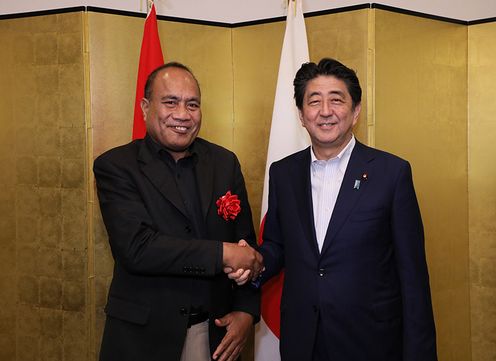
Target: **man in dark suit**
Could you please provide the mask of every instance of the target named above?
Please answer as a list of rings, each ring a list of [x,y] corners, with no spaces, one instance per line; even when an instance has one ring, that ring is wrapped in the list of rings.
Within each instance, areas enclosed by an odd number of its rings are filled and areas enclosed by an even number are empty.
[[[251,247],[239,247],[236,242],[243,240],[254,246],[255,238],[250,207],[239,162],[232,152],[197,137],[201,123],[200,89],[197,80],[187,67],[178,63],[167,63],[150,74],[145,89],[145,96],[141,104],[147,128],[146,138],[109,150],[94,161],[94,169],[100,205],[115,263],[113,277],[105,310],[107,315],[100,355],[101,361],[152,361],[179,360],[183,361],[234,360],[242,350],[250,329],[259,316],[259,292],[253,287],[236,285],[223,273],[223,269],[250,269],[254,276],[261,270],[261,256]]]
[[[325,58],[318,63],[303,63],[294,80],[295,98],[302,124],[310,134],[312,146],[272,164],[270,171],[268,209],[266,216],[261,249],[266,269],[262,275],[263,282],[284,268],[285,273],[280,310],[281,317],[280,349],[282,361],[436,361],[436,339],[424,246],[423,228],[409,163],[391,154],[364,146],[353,137],[352,129],[358,119],[361,107],[361,89],[355,72],[337,61]],[[239,277],[239,273],[232,273],[231,277]]]

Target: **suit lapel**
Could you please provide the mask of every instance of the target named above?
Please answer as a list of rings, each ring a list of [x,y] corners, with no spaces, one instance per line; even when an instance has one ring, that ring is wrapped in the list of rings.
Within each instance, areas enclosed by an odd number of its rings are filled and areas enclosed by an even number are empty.
[[[321,254],[327,250],[359,200],[367,190],[367,180],[370,176],[372,171],[372,164],[370,163],[373,159],[368,152],[366,147],[357,141],[351,155],[335,205],[331,219],[328,227]],[[360,184],[356,187],[356,181]]]
[[[138,154],[138,159],[141,165],[141,170],[151,183],[158,189],[160,193],[178,209],[183,215],[187,217],[187,214],[177,186],[173,178],[169,176],[169,175],[165,168],[166,166],[163,161],[156,156],[153,156],[145,141],[142,140]]]
[[[197,141],[195,145],[196,147],[196,151],[198,154],[198,163],[196,166],[196,176],[198,189],[200,197],[202,214],[205,219],[211,202],[213,188],[214,174],[214,168],[212,162],[212,160],[207,148],[201,143]]]
[[[310,167],[311,159],[310,152],[310,147],[300,153],[293,163],[292,174],[288,174],[288,181],[293,181],[293,192],[295,196],[297,205],[297,212],[300,213],[296,215],[300,220],[304,234],[309,235],[306,237],[310,242],[311,249],[318,255],[318,247],[315,230],[314,221],[312,195],[310,172]]]

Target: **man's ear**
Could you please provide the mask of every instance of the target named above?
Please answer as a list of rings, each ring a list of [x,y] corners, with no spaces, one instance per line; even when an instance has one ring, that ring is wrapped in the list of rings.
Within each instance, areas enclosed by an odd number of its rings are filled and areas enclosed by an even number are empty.
[[[358,120],[361,110],[361,103],[358,103],[353,111],[353,127],[358,121]]]
[[[303,115],[301,110],[299,108],[298,110],[298,116],[302,126],[304,126],[303,119]]]
[[[146,122],[147,118],[147,116],[149,108],[149,100],[145,98],[142,98],[140,104],[143,114],[144,121]]]

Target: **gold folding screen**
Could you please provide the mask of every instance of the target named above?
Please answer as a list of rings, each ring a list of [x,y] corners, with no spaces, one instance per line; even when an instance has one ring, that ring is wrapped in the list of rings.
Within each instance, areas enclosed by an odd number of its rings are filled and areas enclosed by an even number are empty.
[[[376,146],[393,152],[411,161],[416,189],[424,221],[428,262],[439,346],[438,354],[441,360],[470,360],[470,315],[468,251],[467,132],[467,26],[381,11],[376,11],[376,57],[375,80],[376,103],[375,122]]]
[[[86,162],[84,94],[83,13],[73,13],[5,20],[0,20],[0,120],[1,124],[0,157],[0,221],[1,225],[0,278],[0,360],[88,360],[88,333],[87,312],[90,306],[87,301],[88,280],[87,273],[87,192],[88,166]]]
[[[494,114],[496,114],[496,61],[496,48],[494,40],[496,36],[496,22],[470,26],[468,30],[468,61],[469,65],[468,104],[468,140],[469,148],[468,161],[469,243],[470,265],[470,297],[472,352],[472,361],[490,361],[496,359],[496,222],[496,189],[495,185],[496,173],[495,159],[496,151],[496,123]]]
[[[103,307],[113,266],[95,196],[91,167],[92,159],[107,149],[130,140],[138,58],[144,19],[93,12],[70,13],[0,20],[0,125],[0,184],[1,246],[0,253],[0,360],[96,360],[104,318]],[[492,219],[496,213],[491,181],[496,170],[490,155],[495,154],[494,123],[491,118],[496,77],[494,36],[496,29],[494,23],[471,27],[375,9],[364,9],[306,18],[311,61],[326,56],[336,57],[357,70],[364,92],[362,115],[356,131],[358,139],[411,160],[426,231],[426,243],[438,336],[439,357],[443,361],[484,361],[496,358],[496,317],[495,234]],[[184,62],[196,73],[202,88],[203,123],[201,136],[234,150],[239,156],[247,182],[256,226],[259,222],[261,195],[276,79],[285,23],[281,22],[231,27],[158,21],[165,59]],[[245,360],[252,359],[252,348],[247,349]]]

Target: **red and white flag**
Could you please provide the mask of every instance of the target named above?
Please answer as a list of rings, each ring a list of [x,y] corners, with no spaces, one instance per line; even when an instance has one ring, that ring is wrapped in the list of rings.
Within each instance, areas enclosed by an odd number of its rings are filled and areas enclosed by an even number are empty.
[[[140,139],[145,136],[146,130],[140,103],[144,95],[144,87],[148,76],[154,69],[163,64],[164,60],[159,37],[155,6],[151,0],[151,7],[145,21],[143,37],[141,46],[136,91],[132,139]]]
[[[309,56],[306,31],[302,8],[302,0],[289,0],[285,33],[281,54],[271,127],[263,191],[260,234],[261,242],[263,242],[263,227],[268,204],[268,186],[269,168],[271,163],[308,146],[310,142],[307,132],[301,125],[298,115],[298,111],[293,98],[293,82],[295,74],[302,64],[309,61]],[[255,361],[275,361],[280,360],[279,349],[280,325],[280,301],[282,290],[283,272],[278,276],[274,277],[262,287],[262,315],[261,320],[256,329],[255,338]]]

